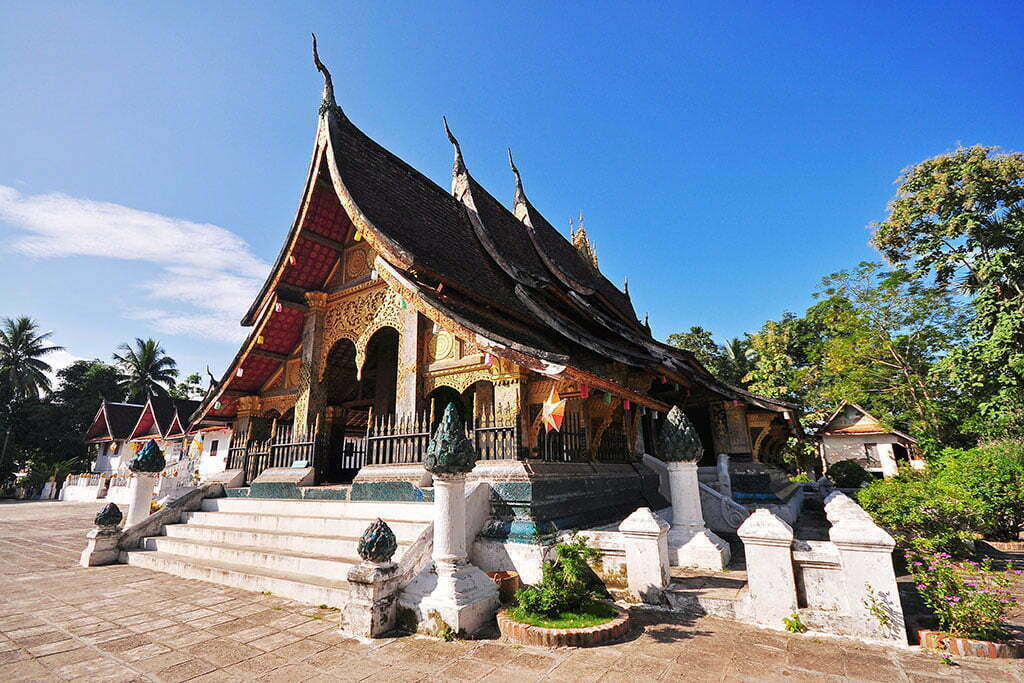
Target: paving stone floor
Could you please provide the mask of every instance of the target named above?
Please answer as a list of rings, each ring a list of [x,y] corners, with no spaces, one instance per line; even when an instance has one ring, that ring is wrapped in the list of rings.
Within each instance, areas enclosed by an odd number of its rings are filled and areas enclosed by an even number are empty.
[[[685,620],[658,613],[634,611],[635,626],[624,642],[600,648],[549,650],[515,646],[491,640],[445,642],[414,636],[381,639],[365,644],[338,633],[339,614],[278,598],[175,577],[123,565],[84,569],[76,563],[98,504],[0,501],[0,682],[77,680],[154,681],[415,681],[419,680],[596,681],[678,680],[695,681],[1003,681],[1024,680],[1024,666],[1014,661],[959,660],[957,667],[944,665],[935,656],[912,650],[871,648],[847,642],[763,631],[712,618]]]

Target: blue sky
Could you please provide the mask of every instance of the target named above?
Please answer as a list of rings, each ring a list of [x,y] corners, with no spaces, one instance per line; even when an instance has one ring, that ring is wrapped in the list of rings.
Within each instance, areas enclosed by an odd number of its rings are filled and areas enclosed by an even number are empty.
[[[1024,150],[1024,6],[1020,3],[674,3],[671,8],[645,3],[441,4],[397,3],[36,3],[4,4],[0,24],[0,316],[29,314],[68,348],[69,357],[108,357],[118,343],[138,336],[159,338],[185,371],[225,368],[243,331],[236,323],[278,250],[294,214],[311,150],[321,81],[310,62],[309,32],[318,32],[322,56],[333,71],[339,102],[359,127],[443,186],[449,185],[451,153],[439,120],[447,114],[474,175],[498,197],[511,204],[513,183],[503,151],[511,145],[531,199],[557,227],[582,210],[606,276],[619,285],[627,275],[638,312],[649,311],[657,337],[700,323],[721,339],[757,329],[765,319],[805,308],[820,277],[872,257],[866,224],[883,217],[899,169],[964,143]]]

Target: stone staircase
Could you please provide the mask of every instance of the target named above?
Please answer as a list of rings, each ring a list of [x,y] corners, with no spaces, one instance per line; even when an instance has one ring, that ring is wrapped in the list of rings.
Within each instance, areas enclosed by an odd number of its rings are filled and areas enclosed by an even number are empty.
[[[325,605],[341,608],[347,603],[348,587],[346,580],[349,569],[360,562],[357,552],[358,541],[365,529],[378,517],[384,519],[396,535],[399,547],[393,560],[398,561],[433,520],[432,503],[364,501],[321,501],[238,498],[205,498],[199,511],[182,513],[183,523],[163,526],[162,535],[144,538],[141,549],[122,552],[122,562],[187,578],[202,580],[258,592],[265,592],[313,605]]]

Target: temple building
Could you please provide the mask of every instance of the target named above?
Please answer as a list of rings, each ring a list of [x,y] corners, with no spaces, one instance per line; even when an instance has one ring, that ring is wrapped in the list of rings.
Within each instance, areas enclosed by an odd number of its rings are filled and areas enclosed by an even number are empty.
[[[98,520],[80,560],[84,566],[120,562],[343,610],[346,630],[365,636],[381,635],[396,625],[470,633],[494,617],[499,598],[494,578],[515,570],[525,583],[536,583],[553,544],[578,531],[600,552],[600,578],[631,596],[692,614],[696,609],[776,627],[797,609],[813,608],[850,632],[866,632],[861,585],[896,596],[891,540],[839,492],[824,501],[837,543],[810,554],[792,541],[805,490],[772,465],[789,439],[802,438],[796,406],[750,393],[716,379],[691,353],[655,340],[646,321],[639,320],[627,287],[617,288],[601,273],[597,251],[581,219],[566,240],[531,202],[511,154],[508,206],[477,182],[453,132],[443,124],[454,154],[450,191],[437,185],[358,129],[337,104],[330,73],[319,60],[314,37],[314,62],[325,79],[310,164],[294,222],[266,281],[241,322],[250,332],[221,379],[213,382],[186,429],[159,400],[146,403],[130,436],[170,439],[208,427],[232,430],[225,470],[150,517],[146,483],[158,474],[139,463],[125,530]],[[736,567],[734,598],[706,600],[671,582],[669,565],[716,572]],[[731,547],[719,534],[744,545],[745,565],[731,565]],[[869,560],[885,570],[864,569]]]
[[[84,436],[89,448],[91,464],[90,469],[91,473],[112,474],[118,471],[122,463],[128,461],[124,456],[129,449],[128,445],[134,428],[144,407],[144,405],[103,401]]]
[[[454,403],[473,437],[481,463],[478,475],[545,483],[573,503],[553,511],[534,500],[515,500],[546,523],[568,517],[589,521],[613,518],[643,500],[641,455],[655,454],[658,425],[672,405],[681,405],[701,435],[705,465],[714,465],[717,454],[731,454],[736,460],[771,461],[789,437],[801,434],[794,405],[761,397],[718,380],[687,351],[659,342],[638,318],[627,289],[619,289],[601,273],[594,248],[581,221],[568,241],[528,199],[521,176],[509,153],[511,204],[507,207],[476,181],[453,133],[444,125],[455,155],[450,191],[443,189],[358,129],[336,103],[328,71],[320,66],[326,81],[308,174],[297,214],[269,277],[240,323],[251,330],[226,372],[193,416],[193,421],[230,423],[234,436],[226,468],[245,495],[256,495],[268,469],[279,483],[284,468],[297,486],[332,485],[340,496],[421,500],[430,482],[419,463],[431,431],[445,406]],[[558,405],[563,418],[558,429],[549,431],[544,420],[547,405]]]

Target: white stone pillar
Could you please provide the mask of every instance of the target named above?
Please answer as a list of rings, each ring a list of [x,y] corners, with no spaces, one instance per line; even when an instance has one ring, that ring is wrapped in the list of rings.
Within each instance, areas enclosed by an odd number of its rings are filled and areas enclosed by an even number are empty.
[[[130,491],[130,504],[124,528],[129,528],[146,519],[150,514],[150,507],[155,483],[158,475],[155,473],[137,472],[131,480]]]
[[[844,505],[837,500],[830,517],[838,517],[829,531],[830,539],[839,551],[848,612],[864,637],[907,643],[903,612],[891,558],[896,541],[875,523],[852,501]],[[871,607],[885,615],[880,618],[872,612]]]
[[[660,605],[663,601],[663,591],[670,583],[668,547],[667,537],[670,525],[655,514],[648,507],[640,507],[619,525],[619,531],[623,534],[626,559],[628,586],[631,593],[647,603]]]
[[[467,561],[465,534],[466,519],[465,498],[465,475],[434,475],[435,519],[433,533],[433,546],[432,557],[440,574],[442,567],[446,569]]]
[[[795,612],[798,606],[791,550],[794,534],[792,528],[783,520],[765,509],[758,509],[740,526],[737,532],[744,544],[751,608],[751,617],[757,623],[774,628],[783,628],[782,619]]]
[[[721,571],[727,566],[730,558],[730,551],[727,543],[705,527],[701,505],[697,462],[682,461],[667,463],[670,484],[673,519],[668,536],[668,552],[672,566],[689,566]]]
[[[452,474],[434,472],[435,512],[433,534],[432,567],[430,571],[420,574],[402,593],[399,603],[415,610],[419,616],[421,628],[429,631],[437,626],[431,614],[435,613],[456,633],[473,633],[492,619],[499,605],[497,585],[482,571],[468,562],[466,540],[466,526],[465,473]]]
[[[729,463],[730,459],[729,455],[724,453],[717,456],[717,472],[719,487],[719,491],[723,497],[732,499],[731,476],[729,469]]]

